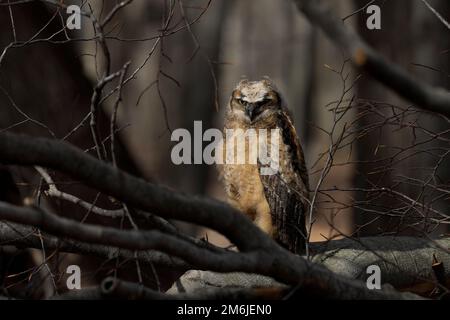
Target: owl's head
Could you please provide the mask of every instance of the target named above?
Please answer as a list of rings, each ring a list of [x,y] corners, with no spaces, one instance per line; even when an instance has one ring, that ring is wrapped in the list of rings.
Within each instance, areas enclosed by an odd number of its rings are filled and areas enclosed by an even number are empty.
[[[273,83],[268,79],[262,79],[264,80],[256,81],[242,80],[233,91],[229,105],[230,109],[229,111],[237,118],[247,123],[253,124],[268,118],[282,110],[282,106],[281,97]]]

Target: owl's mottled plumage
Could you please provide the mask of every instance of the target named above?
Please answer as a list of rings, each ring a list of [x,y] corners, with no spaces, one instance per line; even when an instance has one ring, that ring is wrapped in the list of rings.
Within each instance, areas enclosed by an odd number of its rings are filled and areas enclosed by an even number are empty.
[[[225,120],[225,129],[256,129],[279,129],[281,137],[279,147],[279,171],[273,175],[260,175],[260,163],[256,164],[223,164],[223,177],[228,198],[231,204],[249,216],[257,225],[290,251],[297,253],[303,250],[306,236],[305,223],[305,216],[308,206],[308,177],[302,149],[290,116],[276,88],[270,80],[265,79],[260,81],[242,80],[233,92],[227,110]],[[248,144],[245,148],[247,155],[249,151]],[[230,139],[225,139],[226,147]]]

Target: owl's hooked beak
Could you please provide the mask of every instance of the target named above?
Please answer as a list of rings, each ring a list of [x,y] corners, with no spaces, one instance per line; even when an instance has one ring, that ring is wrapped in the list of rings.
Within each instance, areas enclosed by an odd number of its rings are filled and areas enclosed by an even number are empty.
[[[249,103],[246,107],[245,111],[247,116],[248,116],[251,121],[255,120],[254,119],[257,115],[258,114],[256,110],[258,106],[257,104]]]

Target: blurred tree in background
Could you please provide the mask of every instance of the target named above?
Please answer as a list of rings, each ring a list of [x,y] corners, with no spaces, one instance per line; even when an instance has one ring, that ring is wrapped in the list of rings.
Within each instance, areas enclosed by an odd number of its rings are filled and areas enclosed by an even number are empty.
[[[436,238],[448,232],[449,158],[449,115],[412,100],[394,85],[380,79],[392,69],[401,68],[408,75],[432,88],[444,88],[443,101],[447,101],[450,82],[448,22],[449,2],[445,0],[325,1],[316,4],[312,1],[235,0],[99,1],[4,1],[0,2],[0,133],[11,150],[0,150],[0,204],[0,212],[16,212],[8,203],[21,208],[42,208],[56,216],[87,224],[96,224],[122,231],[158,230],[173,237],[166,247],[155,240],[158,248],[134,247],[119,232],[113,243],[82,241],[108,247],[83,247],[74,235],[55,235],[68,241],[61,244],[51,237],[28,238],[39,229],[21,229],[9,222],[41,227],[43,233],[54,234],[52,227],[0,216],[0,295],[30,298],[48,298],[65,292],[65,268],[71,264],[81,265],[83,287],[98,285],[106,277],[144,284],[150,289],[165,291],[187,269],[264,273],[238,263],[238,253],[212,246],[228,247],[232,242],[245,254],[260,248],[242,239],[247,236],[232,230],[220,230],[207,213],[204,223],[184,212],[203,212],[202,206],[230,218],[236,213],[210,202],[209,198],[225,199],[217,169],[207,165],[174,165],[170,157],[172,146],[171,131],[183,127],[193,133],[194,120],[202,121],[203,129],[221,128],[224,111],[233,88],[241,78],[258,79],[269,76],[279,87],[291,111],[307,157],[312,196],[308,227],[310,242],[322,241],[315,248],[320,265],[330,239],[347,246],[346,239],[353,239],[368,252],[379,246],[378,240],[358,240],[365,236],[414,236],[418,239]],[[123,189],[138,182],[118,186],[124,195],[112,186],[99,187],[86,175],[75,176],[66,165],[43,165],[28,154],[33,147],[23,142],[23,158],[12,160],[14,153],[6,133],[17,133],[71,143],[82,152],[149,182],[149,199],[164,199],[167,207],[137,201]],[[432,283],[424,289],[409,290],[420,294],[429,293],[438,287],[442,294],[447,282],[437,281],[429,258],[442,244],[404,240],[397,242],[415,251],[416,242],[428,250],[419,264],[430,267],[412,280],[399,280],[395,288],[415,287],[418,277]],[[354,29],[367,44],[389,61],[385,71],[372,67],[371,50],[355,56],[351,41],[340,30]],[[83,12],[80,31],[66,28],[67,6],[72,3],[80,6]],[[363,288],[338,277],[326,291],[334,298],[342,293],[332,290],[341,280],[349,289],[348,297],[366,297]],[[368,5],[378,5],[381,9],[381,30],[369,30],[366,26]],[[300,275],[309,264],[292,259],[262,240],[261,248],[275,250],[274,257],[296,265]],[[281,267],[264,274],[290,285],[295,284],[294,274]],[[221,257],[209,264],[192,258],[199,249]],[[174,239],[187,243],[186,257],[170,247]],[[208,197],[204,202],[177,192]],[[394,270],[387,278],[395,279],[404,269]],[[416,262],[400,256],[406,268]],[[448,250],[443,250],[439,259],[449,261]],[[169,189],[159,193],[153,186],[166,185]],[[318,267],[317,280],[328,274]],[[123,183],[127,179],[113,176],[111,181]],[[256,240],[265,238],[249,227]],[[122,284],[119,291],[124,295],[130,287]],[[322,8],[328,8],[333,15],[329,19]],[[87,167],[81,160],[80,173]],[[247,230],[246,221],[238,229]],[[159,251],[146,256],[151,248]],[[338,267],[326,266],[336,273]],[[243,296],[253,298],[253,291]],[[73,153],[77,161],[83,156]],[[443,278],[448,279],[449,266]],[[50,195],[51,186],[58,188]]]

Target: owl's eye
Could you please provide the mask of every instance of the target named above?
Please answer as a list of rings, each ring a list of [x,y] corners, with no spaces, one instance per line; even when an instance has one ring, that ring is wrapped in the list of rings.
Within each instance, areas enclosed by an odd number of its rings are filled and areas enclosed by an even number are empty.
[[[261,107],[265,106],[271,102],[272,102],[272,99],[267,97],[268,98],[265,98],[258,103],[259,106]]]
[[[265,105],[273,101],[272,100],[272,99],[268,97],[266,98],[264,98],[264,100],[262,102],[263,105]]]
[[[244,105],[244,106],[248,103],[246,101],[241,98],[238,98],[237,100],[239,104]]]

